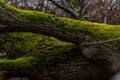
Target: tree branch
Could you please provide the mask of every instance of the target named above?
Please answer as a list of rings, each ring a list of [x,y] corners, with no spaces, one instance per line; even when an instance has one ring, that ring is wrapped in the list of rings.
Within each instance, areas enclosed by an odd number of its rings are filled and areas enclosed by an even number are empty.
[[[59,8],[63,10],[69,14],[76,19],[77,17],[76,18],[77,14],[77,13],[70,8],[68,8],[64,6],[59,4],[57,1],[53,0],[48,0],[50,1]]]
[[[107,43],[118,41],[120,41],[120,38],[116,39],[114,39],[101,41],[97,42],[85,43],[84,42],[81,46],[87,45],[91,46],[89,45],[97,45]]]
[[[10,23],[5,23],[5,25],[1,25],[0,28],[0,33],[7,32],[17,32],[21,31],[26,32],[30,32],[38,34],[44,34],[42,35],[52,36],[60,40],[62,40],[74,43],[76,44],[81,43],[84,41],[85,37],[81,34],[77,35],[73,33],[73,34],[68,32],[62,31],[64,30],[60,30],[54,27],[56,26],[49,23],[43,24],[39,24],[35,23],[34,25],[34,23],[26,22],[22,22],[16,21],[18,22]]]

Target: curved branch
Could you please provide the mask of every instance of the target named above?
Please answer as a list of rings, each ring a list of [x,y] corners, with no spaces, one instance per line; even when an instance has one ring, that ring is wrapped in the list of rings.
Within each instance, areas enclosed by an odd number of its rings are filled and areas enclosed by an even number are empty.
[[[81,43],[84,41],[85,37],[82,33],[78,35],[77,35],[73,33],[66,32],[62,30],[60,30],[54,27],[56,26],[49,23],[43,24],[37,24],[36,22],[36,24],[28,22],[23,22],[25,23],[21,22],[17,21],[18,22],[10,23],[5,23],[5,25],[1,25],[0,28],[0,33],[7,32],[17,32],[21,31],[26,32],[32,32],[37,34],[41,34],[49,36],[52,36],[60,40],[62,40],[74,43],[76,44]]]

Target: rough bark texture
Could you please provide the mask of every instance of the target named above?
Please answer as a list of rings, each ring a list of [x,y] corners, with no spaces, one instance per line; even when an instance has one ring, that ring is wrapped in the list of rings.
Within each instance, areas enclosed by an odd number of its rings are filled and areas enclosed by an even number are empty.
[[[20,10],[10,6],[0,1],[0,34],[1,32],[0,39],[0,48],[1,54],[6,53],[4,56],[1,56],[3,59],[0,60],[0,69],[1,71],[5,71],[4,76],[5,78],[16,77],[27,77],[31,80],[109,80],[112,75],[120,70],[120,63],[119,65],[120,58],[119,51],[120,47],[119,45],[119,41],[109,44],[103,43],[105,44],[92,45],[88,46],[88,45],[80,45],[87,42],[91,42],[101,40],[106,40],[111,39],[120,38],[120,25],[115,25],[117,26],[103,24],[93,23],[85,21],[81,21],[72,19],[64,18],[59,18],[50,14],[42,13],[44,12],[28,11]],[[28,33],[24,33],[24,32],[28,32]],[[42,34],[42,35],[38,35],[38,34]],[[43,35],[47,35],[45,36],[41,36]]]

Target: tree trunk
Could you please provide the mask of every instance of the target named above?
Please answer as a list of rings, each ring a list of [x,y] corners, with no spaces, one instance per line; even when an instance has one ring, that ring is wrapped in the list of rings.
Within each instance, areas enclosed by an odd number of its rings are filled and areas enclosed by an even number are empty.
[[[23,50],[21,52],[27,51],[24,53],[20,53],[23,55],[21,55],[16,58],[14,58],[14,54],[10,59],[4,60],[5,59],[0,60],[0,70],[3,71],[7,71],[8,73],[9,78],[14,76],[21,77],[27,77],[31,80],[109,80],[112,75],[120,70],[119,60],[120,60],[119,50],[120,48],[118,40],[114,43],[109,44],[109,45],[103,42],[102,44],[86,45],[84,44],[91,41],[97,41],[113,39],[118,38],[120,37],[120,25],[115,25],[117,26],[103,24],[93,23],[85,21],[81,21],[72,19],[65,18],[61,18],[48,14],[41,12],[20,10],[10,6],[0,1],[0,33],[11,32],[31,32],[36,34],[40,34],[48,36],[51,36],[58,39],[58,40],[48,37],[42,38],[36,35],[36,37],[32,34],[28,35],[24,33],[22,33],[22,37],[20,37],[20,35],[14,33],[12,36],[12,34],[8,34],[6,35],[7,39],[5,39],[9,42],[11,42],[15,45],[11,48],[15,51],[13,52],[7,51],[7,52],[12,54],[16,52],[18,56],[19,50]],[[39,41],[32,41],[32,39],[36,39]],[[1,42],[5,40],[1,39],[0,39]],[[31,44],[27,43],[29,40]],[[112,48],[115,47],[119,49]],[[34,43],[39,42],[36,44]],[[28,51],[25,50],[28,49]],[[40,39],[37,38],[39,37]],[[66,43],[69,42],[71,43]],[[116,67],[117,64],[117,69]]]

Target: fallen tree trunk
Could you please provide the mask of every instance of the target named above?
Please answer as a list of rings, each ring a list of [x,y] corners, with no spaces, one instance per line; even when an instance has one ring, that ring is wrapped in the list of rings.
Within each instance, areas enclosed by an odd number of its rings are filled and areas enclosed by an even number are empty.
[[[31,11],[26,11],[17,9],[13,7],[7,5],[1,2],[0,12],[1,21],[0,32],[13,32],[20,31],[31,32],[45,35],[52,36],[59,39],[70,42],[77,44],[78,44],[84,41],[85,37],[85,35],[93,36],[94,37],[102,40],[106,39],[110,39],[119,38],[120,30],[119,25],[115,26],[111,25],[101,24],[93,23],[85,21],[81,21],[72,19],[63,18],[59,18],[55,16],[41,12]]]
[[[103,24],[93,23],[85,21],[81,21],[72,19],[65,18],[61,18],[48,14],[41,12],[20,10],[10,6],[0,1],[0,33],[9,32],[29,32],[55,37],[53,38],[49,37],[41,37],[41,35],[37,35],[29,33],[9,33],[5,36],[6,40],[5,40],[1,38],[0,41],[2,47],[5,52],[11,54],[6,56],[9,59],[5,60],[7,59],[0,60],[0,70],[3,71],[8,71],[9,75],[10,75],[8,78],[15,76],[27,77],[32,80],[101,80],[101,79],[105,80],[109,80],[111,76],[115,73],[119,71],[120,67],[118,63],[120,59],[118,50],[116,49],[112,49],[104,44],[100,45],[81,46],[82,43],[88,41],[93,41],[97,39],[100,40],[106,40],[118,38],[120,37],[120,25],[115,25],[117,26]],[[9,45],[13,44],[9,50],[6,50],[5,44]],[[119,48],[119,44],[118,42],[111,45],[114,47],[116,47],[115,46]],[[66,41],[66,42],[62,42],[55,39],[54,38],[61,40]],[[87,40],[85,39],[89,39],[85,36],[90,36],[91,39]],[[71,42],[72,43],[65,43],[67,42]],[[117,68],[115,68],[116,66],[117,64]],[[18,55],[20,56],[15,56]],[[104,73],[105,75],[102,74]]]

